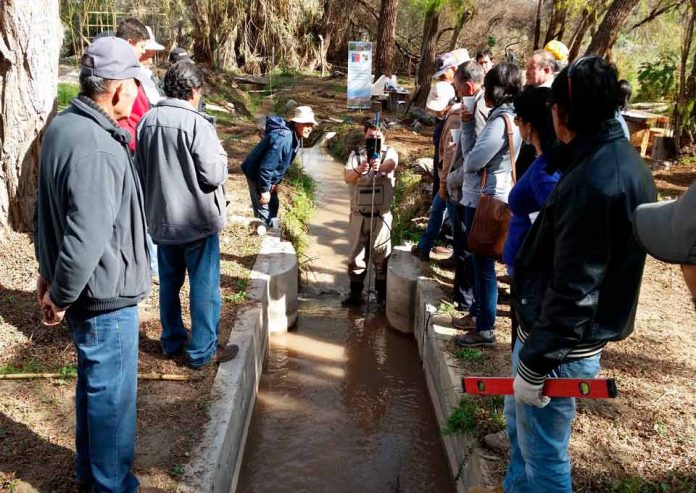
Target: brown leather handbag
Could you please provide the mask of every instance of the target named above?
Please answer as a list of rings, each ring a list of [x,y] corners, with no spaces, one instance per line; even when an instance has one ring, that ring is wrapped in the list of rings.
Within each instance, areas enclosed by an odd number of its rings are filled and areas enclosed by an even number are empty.
[[[493,257],[498,260],[502,259],[503,251],[508,232],[509,223],[512,215],[507,203],[504,202],[484,193],[487,182],[487,169],[484,167],[481,179],[481,194],[475,213],[471,229],[468,233],[468,246],[471,252],[479,256]],[[505,124],[512,168],[513,186],[516,182],[516,177],[512,123],[508,114],[503,115]]]

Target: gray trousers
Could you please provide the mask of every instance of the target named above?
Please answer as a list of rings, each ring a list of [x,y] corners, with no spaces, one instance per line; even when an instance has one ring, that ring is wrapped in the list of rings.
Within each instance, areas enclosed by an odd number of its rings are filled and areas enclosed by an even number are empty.
[[[367,263],[371,260],[374,267],[376,280],[386,280],[388,258],[391,252],[391,236],[392,214],[388,212],[372,218],[363,216],[355,212],[351,212],[349,226],[350,251],[349,256],[349,275],[351,282],[363,282],[367,272]],[[372,222],[372,245],[370,245],[370,226]]]

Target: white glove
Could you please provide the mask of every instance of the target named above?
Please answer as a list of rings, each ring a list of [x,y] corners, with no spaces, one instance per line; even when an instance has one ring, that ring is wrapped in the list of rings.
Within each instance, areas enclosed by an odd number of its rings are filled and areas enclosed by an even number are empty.
[[[531,384],[526,381],[518,374],[515,377],[513,385],[514,395],[517,402],[542,408],[550,402],[550,397],[542,395],[544,383],[537,385]]]

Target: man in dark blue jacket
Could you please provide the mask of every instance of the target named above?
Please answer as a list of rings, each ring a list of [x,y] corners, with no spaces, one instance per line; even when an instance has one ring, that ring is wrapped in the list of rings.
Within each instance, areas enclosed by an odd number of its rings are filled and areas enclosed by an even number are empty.
[[[242,170],[246,176],[255,217],[262,219],[269,226],[277,215],[279,206],[277,191],[277,186],[283,179],[302,144],[302,140],[308,138],[317,123],[312,109],[308,106],[300,106],[295,109],[294,117],[288,121],[279,116],[274,115],[267,117],[265,134],[263,139],[251,152],[242,164]]]

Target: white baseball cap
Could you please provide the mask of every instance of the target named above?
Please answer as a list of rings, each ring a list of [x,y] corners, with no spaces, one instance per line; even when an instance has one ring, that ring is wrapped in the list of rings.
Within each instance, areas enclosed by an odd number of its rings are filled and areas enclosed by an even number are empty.
[[[436,112],[441,112],[449,105],[451,100],[455,97],[455,90],[451,83],[444,81],[440,81],[433,86],[430,91],[426,103],[426,108],[431,111]]]
[[[148,33],[148,38],[145,44],[145,49],[149,51],[160,51],[164,49],[164,46],[158,43],[155,38],[154,34],[150,26],[145,26]]]
[[[318,125],[313,111],[311,107],[307,106],[297,106],[294,111],[294,115],[291,119],[292,122],[304,124],[309,123],[314,125]]]

